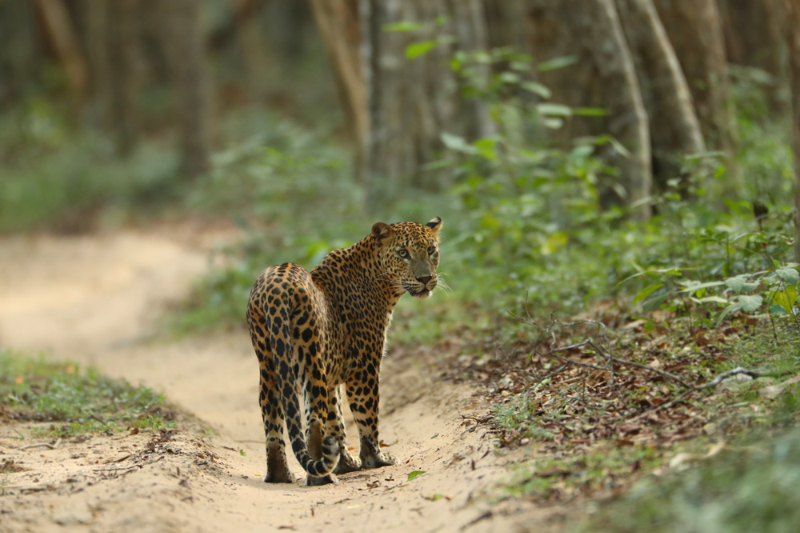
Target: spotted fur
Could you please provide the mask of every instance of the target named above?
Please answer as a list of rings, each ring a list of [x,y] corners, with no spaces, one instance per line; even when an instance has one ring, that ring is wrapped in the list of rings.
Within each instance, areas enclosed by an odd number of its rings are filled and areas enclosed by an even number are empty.
[[[251,292],[247,313],[251,338],[260,366],[260,403],[266,436],[267,467],[264,482],[295,482],[288,468],[283,437],[284,418],[294,455],[308,475],[307,484],[314,485],[335,482],[334,474],[395,464],[393,459],[380,451],[378,433],[379,371],[392,310],[402,295],[407,292],[417,298],[427,298],[436,286],[439,258],[438,233],[442,224],[438,216],[425,225],[409,222],[390,224],[376,223],[369,235],[349,248],[331,251],[310,273],[297,264],[289,263],[267,268],[258,279]],[[340,392],[340,384],[345,385],[347,399],[359,430],[360,452],[357,460],[346,451]],[[301,397],[305,416],[305,436],[302,430]]]

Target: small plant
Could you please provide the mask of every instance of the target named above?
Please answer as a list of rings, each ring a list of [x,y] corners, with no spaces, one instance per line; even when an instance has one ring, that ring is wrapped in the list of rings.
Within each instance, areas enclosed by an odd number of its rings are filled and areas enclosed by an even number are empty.
[[[174,427],[174,413],[166,407],[164,396],[144,386],[134,387],[125,381],[112,379],[101,375],[92,367],[83,373],[78,364],[49,361],[43,358],[32,358],[0,349],[0,404],[4,406],[12,417],[21,420],[50,423],[49,426],[40,427],[33,432],[42,435],[69,435],[92,432],[117,432],[133,427],[144,429],[159,429]]]

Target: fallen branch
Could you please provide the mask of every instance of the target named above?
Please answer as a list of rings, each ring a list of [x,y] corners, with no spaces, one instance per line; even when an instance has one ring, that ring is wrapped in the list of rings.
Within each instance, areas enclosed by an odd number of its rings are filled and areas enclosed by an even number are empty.
[[[60,438],[53,443],[39,443],[27,445],[19,447],[11,447],[18,450],[25,450],[33,448],[42,447],[46,447],[50,449],[55,449],[62,443]]]
[[[746,375],[754,379],[766,377],[779,377],[793,372],[789,370],[783,371],[763,371],[746,369],[742,367],[738,367],[719,375],[710,382],[700,385],[691,386],[676,398],[666,403],[658,405],[628,420],[628,422],[633,422],[649,414],[666,409],[681,402],[692,393],[717,386],[727,379],[742,374]]]

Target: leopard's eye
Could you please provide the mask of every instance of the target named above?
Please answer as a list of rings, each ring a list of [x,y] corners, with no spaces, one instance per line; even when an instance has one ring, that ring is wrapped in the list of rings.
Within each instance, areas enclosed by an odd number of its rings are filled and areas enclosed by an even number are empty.
[[[403,258],[407,258],[408,256],[409,255],[407,250],[406,249],[402,249],[397,252],[400,257]]]
[[[428,249],[428,253],[429,255],[433,255],[436,251],[436,247],[434,246],[430,246]]]

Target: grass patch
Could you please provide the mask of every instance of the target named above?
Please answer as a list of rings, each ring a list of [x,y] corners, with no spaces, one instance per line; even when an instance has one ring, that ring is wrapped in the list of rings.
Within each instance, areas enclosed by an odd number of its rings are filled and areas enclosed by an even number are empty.
[[[14,420],[50,423],[33,430],[36,435],[64,436],[97,432],[117,432],[132,428],[159,430],[175,426],[174,412],[165,405],[165,396],[143,386],[135,387],[123,380],[112,379],[101,375],[92,367],[84,371],[75,363],[50,361],[42,357],[31,357],[0,349],[0,411]]]
[[[712,459],[681,472],[646,481],[637,486],[623,498],[615,502],[605,504],[574,530],[582,532],[630,532],[649,531],[659,533],[697,533],[711,531],[788,533],[800,530],[800,492],[796,491],[800,483],[800,431],[796,428],[785,433],[736,445]]]
[[[586,346],[557,353],[564,358],[542,357],[543,351],[528,344],[502,359],[487,360],[486,356],[445,362],[452,373],[496,385],[486,396],[495,405],[490,415],[499,432],[500,443],[509,446],[531,445],[537,448],[542,457],[519,468],[506,487],[508,492],[542,501],[569,501],[577,497],[606,497],[620,494],[643,476],[661,470],[680,452],[699,459],[716,443],[752,443],[752,436],[794,428],[800,420],[800,387],[797,383],[800,369],[800,333],[790,319],[778,322],[773,330],[770,320],[755,321],[743,316],[719,331],[689,335],[685,323],[663,324],[650,334],[632,327],[627,334],[610,338],[610,346],[618,361],[633,361],[647,368],[615,365],[615,390],[610,390],[608,372],[579,365],[602,367],[604,359],[595,347]],[[709,383],[718,375],[735,368],[768,369],[782,374],[779,378],[729,379],[716,386],[700,390],[671,405],[686,389],[681,385],[646,368],[666,371],[690,385]],[[564,338],[562,330],[555,329],[546,334],[554,349],[590,337],[588,332]],[[608,348],[599,340],[594,340],[596,347]],[[564,365],[564,361],[576,361],[578,365]]]

